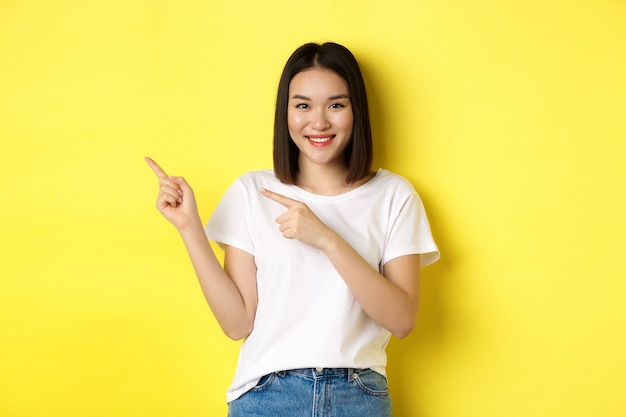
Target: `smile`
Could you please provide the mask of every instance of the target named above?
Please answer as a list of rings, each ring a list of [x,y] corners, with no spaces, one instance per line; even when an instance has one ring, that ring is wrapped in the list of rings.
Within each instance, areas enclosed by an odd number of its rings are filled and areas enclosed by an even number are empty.
[[[330,136],[306,136],[306,137],[313,145],[318,146],[326,144],[333,140],[335,138],[335,134]]]

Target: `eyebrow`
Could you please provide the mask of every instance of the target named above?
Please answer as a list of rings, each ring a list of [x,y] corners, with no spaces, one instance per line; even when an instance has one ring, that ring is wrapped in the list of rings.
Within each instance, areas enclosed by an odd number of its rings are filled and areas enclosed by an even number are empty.
[[[349,96],[346,94],[341,93],[341,94],[334,95],[328,98],[328,100],[345,99],[349,99]],[[295,99],[307,100],[309,101],[312,99],[304,95],[296,94],[290,98]]]

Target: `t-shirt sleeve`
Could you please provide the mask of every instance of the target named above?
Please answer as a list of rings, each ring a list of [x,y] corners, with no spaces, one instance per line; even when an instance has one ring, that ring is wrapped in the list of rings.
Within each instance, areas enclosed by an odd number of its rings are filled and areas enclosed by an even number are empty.
[[[240,178],[228,188],[206,225],[205,230],[207,237],[218,244],[222,248],[226,245],[235,247],[249,253],[254,254],[254,246],[249,231],[249,211],[250,201],[249,194]]]
[[[411,185],[402,198],[395,198],[394,203],[398,207],[392,207],[392,217],[384,254],[382,261],[383,264],[396,257],[412,254],[420,254],[420,263],[422,267],[433,263],[439,259],[440,255],[438,248],[433,238],[429,222],[421,198],[414,190]]]

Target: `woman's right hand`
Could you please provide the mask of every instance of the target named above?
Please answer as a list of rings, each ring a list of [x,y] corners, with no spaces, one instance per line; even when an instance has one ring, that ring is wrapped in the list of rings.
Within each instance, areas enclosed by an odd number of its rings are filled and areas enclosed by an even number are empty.
[[[162,168],[154,161],[146,156],[145,160],[155,173],[159,180],[159,193],[157,199],[156,206],[163,216],[168,220],[180,231],[186,228],[190,224],[194,222],[201,222],[199,216],[196,200],[192,189],[182,177],[168,176]]]

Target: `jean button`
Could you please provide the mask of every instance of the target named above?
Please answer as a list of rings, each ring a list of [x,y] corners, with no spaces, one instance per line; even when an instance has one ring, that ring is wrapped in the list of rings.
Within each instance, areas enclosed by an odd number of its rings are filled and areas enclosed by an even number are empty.
[[[317,372],[322,372],[324,368],[322,367],[317,367],[315,368]]]

